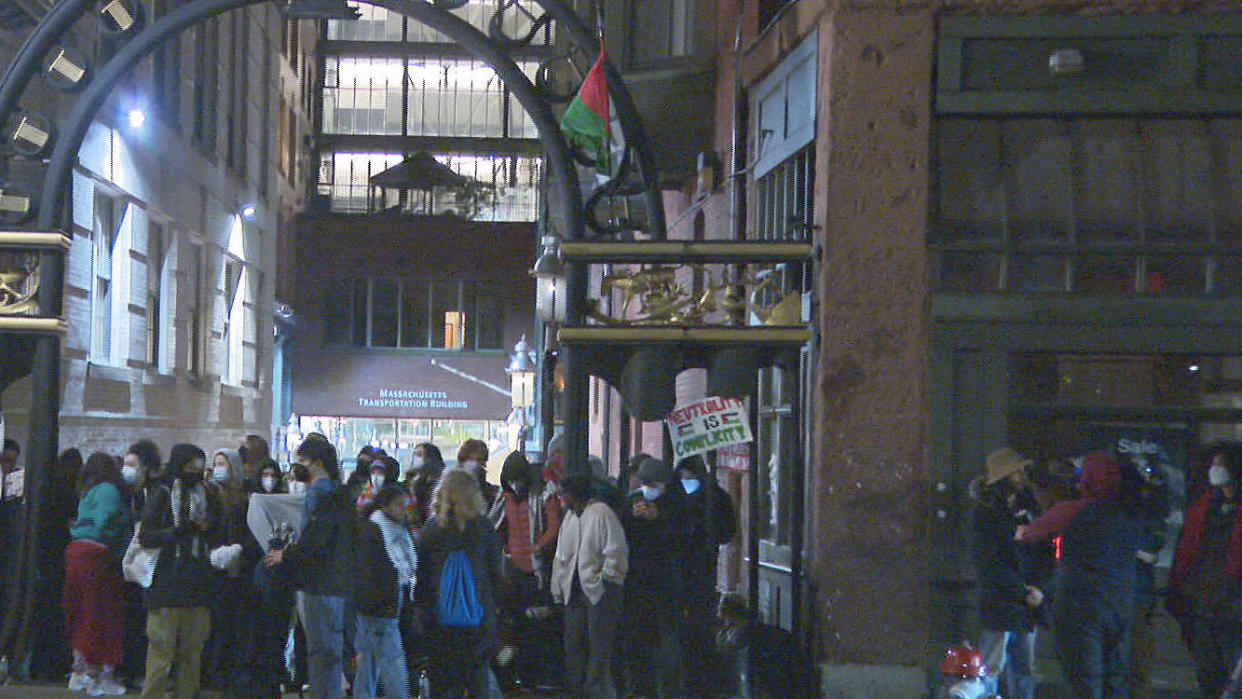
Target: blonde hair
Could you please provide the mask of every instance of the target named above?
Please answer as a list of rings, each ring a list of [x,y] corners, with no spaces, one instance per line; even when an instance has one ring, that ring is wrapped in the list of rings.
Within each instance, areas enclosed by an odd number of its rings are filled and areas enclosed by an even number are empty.
[[[460,468],[454,468],[444,471],[435,489],[432,507],[433,514],[441,525],[447,527],[451,526],[463,532],[469,521],[483,514],[484,504],[477,479],[474,475]]]

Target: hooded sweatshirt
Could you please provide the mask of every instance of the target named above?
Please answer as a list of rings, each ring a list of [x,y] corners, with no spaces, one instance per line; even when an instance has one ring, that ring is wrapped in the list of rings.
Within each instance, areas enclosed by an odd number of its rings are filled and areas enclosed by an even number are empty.
[[[1141,522],[1121,501],[1122,474],[1120,466],[1104,452],[1094,452],[1084,457],[1081,482],[1083,497],[1078,500],[1059,503],[1029,525],[1018,540],[1036,542],[1061,536],[1061,568],[1058,574],[1057,597],[1058,603],[1095,608],[1107,608],[1129,616],[1135,587],[1136,557],[1142,527]]]

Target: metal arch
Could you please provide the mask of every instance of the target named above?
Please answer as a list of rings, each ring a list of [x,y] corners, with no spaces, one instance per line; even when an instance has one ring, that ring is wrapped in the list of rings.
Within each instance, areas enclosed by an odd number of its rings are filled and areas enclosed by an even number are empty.
[[[83,15],[92,0],[61,0],[37,26],[21,47],[0,81],[0,124],[5,123],[38,69],[48,49]]]
[[[146,28],[121,48],[100,70],[75,103],[56,143],[44,179],[38,215],[39,226],[52,228],[62,214],[73,161],[95,115],[109,96],[113,84],[168,38],[207,18],[259,3],[264,0],[204,0],[177,9]],[[565,238],[579,238],[583,229],[583,201],[570,150],[548,106],[539,99],[534,87],[513,60],[477,29],[455,16],[426,4],[407,0],[367,0],[374,4],[415,19],[447,35],[494,68],[535,122],[561,194]]]
[[[658,187],[658,171],[649,147],[642,121],[630,94],[619,72],[611,60],[606,59],[604,63],[610,96],[628,144],[633,144],[640,178],[644,191],[645,206],[651,226],[651,236],[657,239],[665,239],[667,230],[662,200]],[[577,13],[562,0],[534,0],[550,14],[570,36],[572,42],[582,46],[592,63],[598,56],[599,50],[597,38]]]

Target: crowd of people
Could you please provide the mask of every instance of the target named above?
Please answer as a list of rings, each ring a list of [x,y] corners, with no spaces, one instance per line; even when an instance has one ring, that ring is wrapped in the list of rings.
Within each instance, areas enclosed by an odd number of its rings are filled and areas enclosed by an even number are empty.
[[[978,643],[995,693],[1004,676],[1003,697],[1031,699],[1035,696],[1035,637],[1039,627],[1051,626],[1057,660],[1075,698],[1096,699],[1146,695],[1156,635],[1154,616],[1159,602],[1156,565],[1165,543],[1171,502],[1167,474],[1158,464],[1098,451],[1073,460],[1059,459],[1040,465],[1006,446],[987,455],[983,473],[970,487],[976,502],[973,521],[973,549],[978,571],[981,632]],[[1242,508],[1238,507],[1242,480],[1242,444],[1226,442],[1212,445],[1186,473],[1187,503],[1164,594],[1167,611],[1180,625],[1204,697],[1222,696],[1242,649]]]
[[[673,468],[644,454],[633,458],[625,487],[584,467],[565,468],[556,439],[540,469],[518,451],[507,455],[495,486],[487,480],[488,447],[479,439],[463,442],[450,466],[433,443],[419,444],[406,468],[378,448],[363,448],[353,473],[342,473],[336,450],[326,437],[314,432],[297,448],[289,468],[279,468],[260,436],[209,455],[195,444],[173,444],[165,460],[155,443],[140,439],[122,456],[66,450],[48,474],[64,486],[46,500],[60,502],[50,529],[63,528],[62,644],[36,642],[46,674],[68,671],[68,688],[95,696],[116,696],[138,689],[143,697],[194,698],[201,687],[233,697],[276,697],[289,688],[306,689],[309,697],[498,697],[511,688],[559,690],[575,697],[704,697],[717,695],[725,681],[713,659],[718,549],[737,533],[734,505],[697,455],[683,459]]]

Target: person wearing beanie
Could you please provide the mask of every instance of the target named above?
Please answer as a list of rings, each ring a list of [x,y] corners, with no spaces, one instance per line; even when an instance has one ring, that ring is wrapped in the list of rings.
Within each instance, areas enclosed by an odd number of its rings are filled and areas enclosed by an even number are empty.
[[[992,693],[997,693],[1002,675],[1007,683],[1004,696],[1016,699],[1033,699],[1035,690],[1034,655],[1036,640],[1036,626],[1044,611],[1045,592],[1054,562],[1051,543],[1022,544],[1015,541],[1015,533],[1020,525],[1028,524],[1040,513],[1028,474],[1033,462],[1006,446],[990,453],[985,460],[984,472],[969,488],[974,502],[972,552],[977,571],[980,626],[979,649],[989,670],[988,679]]]
[[[1092,452],[1083,457],[1079,500],[1059,502],[1031,523],[1017,528],[1015,539],[1021,542],[1038,543],[1061,537],[1061,558],[1052,610],[1056,655],[1075,696],[1088,698],[1128,696],[1129,675],[1129,645],[1136,584],[1137,557],[1143,525],[1138,512],[1124,497],[1121,466],[1106,452]]]
[[[677,464],[677,487],[683,495],[683,512],[680,524],[680,537],[683,554],[683,585],[678,600],[678,633],[683,651],[685,690],[689,696],[708,696],[718,683],[715,673],[716,664],[711,653],[703,650],[712,647],[718,562],[720,547],[732,541],[737,531],[735,512],[731,498],[709,473],[704,459],[698,454],[682,458]]]
[[[629,573],[626,578],[625,611],[621,633],[630,653],[624,660],[623,675],[629,691],[636,695],[649,697],[682,695],[684,689],[680,686],[681,650],[677,627],[679,598],[683,589],[683,559],[679,526],[683,522],[684,496],[681,486],[674,484],[672,470],[661,460],[648,458],[639,465],[635,474],[639,487],[628,498],[621,512],[621,520],[629,547]]]
[[[565,613],[565,631],[564,652],[568,696],[585,699],[614,699],[617,695],[612,673],[612,660],[630,558],[627,537],[615,512],[610,506],[592,496],[591,477],[584,473],[575,473],[562,479],[559,495],[565,512],[552,570],[552,598]]]
[[[1204,696],[1215,697],[1222,693],[1242,649],[1242,638],[1238,626],[1238,612],[1242,607],[1237,591],[1242,580],[1242,509],[1239,505],[1242,479],[1242,445],[1226,442],[1214,445],[1207,455],[1207,487],[1186,509],[1181,533],[1174,556],[1166,605],[1181,625],[1183,636],[1195,666],[1197,678]]]
[[[163,698],[173,665],[177,667],[174,699],[192,699],[199,691],[202,651],[210,632],[210,607],[217,592],[218,579],[213,573],[210,556],[222,539],[220,502],[214,489],[207,488],[204,482],[205,453],[193,444],[175,444],[172,449],[166,467],[168,482],[153,491],[145,506],[138,538],[141,547],[159,550],[150,585],[146,591],[148,649],[143,697],[147,699]]]

